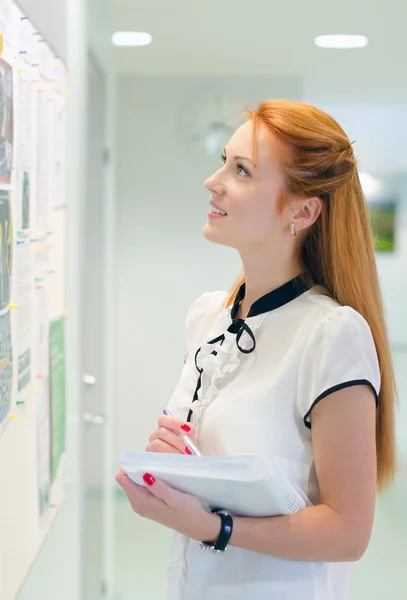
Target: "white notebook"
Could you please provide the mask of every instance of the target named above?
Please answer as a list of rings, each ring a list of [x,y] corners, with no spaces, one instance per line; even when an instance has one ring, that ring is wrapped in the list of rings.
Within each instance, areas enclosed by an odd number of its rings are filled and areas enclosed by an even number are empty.
[[[120,466],[135,483],[145,485],[142,478],[143,474],[147,472],[164,481],[173,487],[198,497],[205,508],[223,508],[238,516],[263,517],[292,514],[307,506],[306,497],[297,492],[288,479],[275,456],[251,455],[224,457],[195,456],[144,452],[122,452],[120,456]]]

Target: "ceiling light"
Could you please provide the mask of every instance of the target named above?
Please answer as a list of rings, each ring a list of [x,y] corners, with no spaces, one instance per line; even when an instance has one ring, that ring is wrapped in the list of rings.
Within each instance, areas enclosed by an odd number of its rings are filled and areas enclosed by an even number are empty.
[[[364,194],[368,199],[380,195],[382,190],[382,186],[380,182],[373,176],[366,172],[359,172],[359,177],[360,181]]]
[[[342,35],[336,34],[334,35],[323,35],[315,37],[315,43],[318,47],[325,48],[341,49],[358,48],[362,48],[368,45],[368,37],[361,35]]]
[[[143,32],[127,31],[120,31],[113,34],[112,39],[114,46],[142,46],[149,45],[152,41],[152,36],[148,33]]]

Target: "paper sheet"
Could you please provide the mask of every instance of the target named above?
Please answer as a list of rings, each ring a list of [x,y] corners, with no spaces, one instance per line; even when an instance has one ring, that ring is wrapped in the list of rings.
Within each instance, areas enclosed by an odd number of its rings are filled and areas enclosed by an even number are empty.
[[[10,310],[7,308],[0,311],[0,437],[6,424],[10,411],[12,387],[12,348],[11,339],[10,316]]]
[[[49,324],[48,301],[48,296],[46,284],[38,281],[35,285],[35,338],[35,355],[36,357],[34,369],[35,377],[40,380],[47,377],[49,373]]]
[[[0,189],[0,435],[10,411],[12,388],[12,351],[10,317],[10,297],[11,277],[13,253],[13,236],[11,224],[11,214],[9,192]]]
[[[12,218],[9,191],[0,190],[0,310],[3,310],[9,306],[10,300],[11,275],[13,254],[13,241]]]
[[[19,72],[17,81],[18,105],[18,128],[17,151],[17,163],[19,167],[27,170],[31,168],[32,164],[32,141],[33,137],[32,118],[33,92],[32,84],[30,76],[25,72]]]
[[[50,117],[52,104],[52,100],[46,97],[45,94],[38,94],[37,135],[37,191],[36,214],[36,227],[37,235],[46,235],[48,228],[48,219],[50,192],[50,165],[51,161],[50,150]]]
[[[18,46],[21,58],[30,66],[37,63],[36,48],[38,35],[35,29],[29,20],[23,17],[23,13],[19,11],[18,34]]]
[[[54,69],[54,55],[52,51],[44,39],[39,36],[37,42],[38,64],[38,71],[40,76],[44,79],[50,81],[53,79]]]
[[[29,389],[32,379],[32,318],[33,274],[32,245],[29,239],[20,241],[16,248],[13,273],[13,286],[16,303],[18,307],[15,320],[15,340],[17,359],[17,375],[18,379],[17,388],[17,401],[26,402],[28,399]]]
[[[54,206],[61,206],[66,204],[66,184],[65,180],[66,150],[65,146],[66,142],[66,117],[65,102],[62,97],[57,95],[53,104],[52,123],[51,129],[52,133],[51,139],[52,149],[51,156],[52,160],[51,167],[51,180],[52,184],[51,203]]]
[[[32,146],[33,140],[32,113],[33,93],[31,81],[26,73],[19,73],[18,80],[18,133],[16,142],[17,148],[17,157],[16,161],[17,169],[17,194],[15,200],[16,204],[14,213],[15,217],[15,227],[17,231],[24,231],[29,229],[31,225],[31,207],[32,185],[32,165],[33,159],[32,154],[33,150]]]
[[[11,184],[11,179],[13,156],[13,137],[14,133],[13,128],[13,92],[12,69],[11,65],[4,59],[0,57],[0,184]]]

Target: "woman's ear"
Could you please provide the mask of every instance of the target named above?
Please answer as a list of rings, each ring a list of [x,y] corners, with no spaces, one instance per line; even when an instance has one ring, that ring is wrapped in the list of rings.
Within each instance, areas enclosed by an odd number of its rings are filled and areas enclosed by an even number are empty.
[[[322,208],[322,203],[319,197],[313,197],[308,199],[300,199],[296,201],[296,207],[292,206],[293,213],[292,218],[296,225],[297,231],[305,230],[313,225],[321,214]]]

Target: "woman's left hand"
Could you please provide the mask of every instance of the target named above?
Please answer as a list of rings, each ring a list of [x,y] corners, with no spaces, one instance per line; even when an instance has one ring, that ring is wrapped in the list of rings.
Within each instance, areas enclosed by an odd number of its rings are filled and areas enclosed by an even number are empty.
[[[176,490],[160,480],[156,480],[151,474],[146,474],[142,477],[147,484],[148,488],[136,484],[128,477],[124,471],[120,470],[116,476],[116,481],[123,489],[134,511],[142,517],[155,521],[195,540],[199,541],[216,540],[220,529],[220,518],[216,515],[209,513],[203,509],[198,498],[186,493]]]

